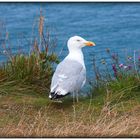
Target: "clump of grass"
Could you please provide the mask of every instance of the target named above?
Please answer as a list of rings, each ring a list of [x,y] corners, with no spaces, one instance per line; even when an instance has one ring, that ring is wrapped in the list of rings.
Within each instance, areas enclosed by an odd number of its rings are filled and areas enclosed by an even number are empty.
[[[53,44],[54,40],[49,35],[50,33],[48,29],[47,28],[45,32],[44,25],[45,27],[44,18],[41,11],[38,23],[38,31],[37,36],[35,36],[33,40],[34,40],[31,44],[31,48],[28,53],[22,52],[24,53],[19,52],[21,53],[12,54],[12,50],[10,45],[7,45],[8,39],[7,32],[6,35],[5,40],[2,45],[3,46],[3,50],[4,54],[8,57],[7,63],[6,61],[0,68],[0,80],[5,79],[7,79],[7,81],[12,80],[21,82],[27,84],[32,84],[44,87],[44,88],[48,89],[50,85],[50,81],[53,73],[53,66],[54,64],[59,62],[58,58],[55,52],[51,50],[53,49],[52,48],[56,47],[54,43]]]
[[[100,71],[96,65],[95,59],[93,62],[95,63],[93,63],[95,75],[95,81],[90,83],[91,85],[91,93],[94,99],[97,96],[101,96],[102,99],[106,94],[108,98],[108,102],[114,103],[123,102],[124,102],[130,99],[135,99],[139,102],[140,101],[140,97],[139,93],[140,89],[140,66],[139,68],[140,60],[138,55],[136,58],[135,52],[136,54],[135,50],[133,57],[131,56],[126,56],[126,59],[124,58],[126,61],[122,63],[117,53],[113,53],[108,49],[107,48],[107,53],[110,57],[110,62],[108,62],[104,59],[103,58],[101,62],[104,68],[106,69],[104,71]]]

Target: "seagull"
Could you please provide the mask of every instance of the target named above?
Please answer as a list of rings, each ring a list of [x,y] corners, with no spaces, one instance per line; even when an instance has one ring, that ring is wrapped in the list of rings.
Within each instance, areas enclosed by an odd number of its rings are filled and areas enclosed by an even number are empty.
[[[78,102],[78,94],[79,90],[83,87],[86,81],[86,69],[84,61],[84,57],[83,55],[82,48],[86,46],[95,46],[95,43],[90,41],[88,41],[79,36],[73,36],[68,40],[67,44],[69,52],[69,53],[62,62],[59,63],[53,75],[51,83],[51,87],[49,97],[52,100],[58,99],[63,97],[71,93],[73,93],[73,98],[75,94],[76,92]]]

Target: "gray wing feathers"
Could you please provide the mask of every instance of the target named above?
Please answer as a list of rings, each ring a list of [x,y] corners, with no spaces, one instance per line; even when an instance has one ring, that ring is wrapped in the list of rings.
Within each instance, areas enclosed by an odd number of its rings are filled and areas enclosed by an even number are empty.
[[[85,82],[86,76],[86,71],[82,64],[78,63],[80,62],[69,60],[65,60],[61,62],[57,67],[52,79],[51,88],[51,89],[53,92],[58,88],[60,88],[66,91],[67,92],[72,92],[76,90],[78,90],[82,87],[84,80]]]

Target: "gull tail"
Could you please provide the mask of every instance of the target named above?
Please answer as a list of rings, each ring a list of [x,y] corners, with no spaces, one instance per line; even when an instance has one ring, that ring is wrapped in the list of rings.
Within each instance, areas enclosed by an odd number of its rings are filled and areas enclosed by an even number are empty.
[[[69,92],[64,95],[63,95],[59,93],[59,94],[56,92],[50,92],[49,97],[51,100],[65,97],[66,96],[71,93],[69,93]]]

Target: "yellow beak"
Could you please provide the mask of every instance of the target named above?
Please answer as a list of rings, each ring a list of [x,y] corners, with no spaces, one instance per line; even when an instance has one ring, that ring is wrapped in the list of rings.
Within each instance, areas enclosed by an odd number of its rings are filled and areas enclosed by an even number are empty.
[[[96,44],[94,42],[88,41],[84,44],[87,46],[95,46]]]

